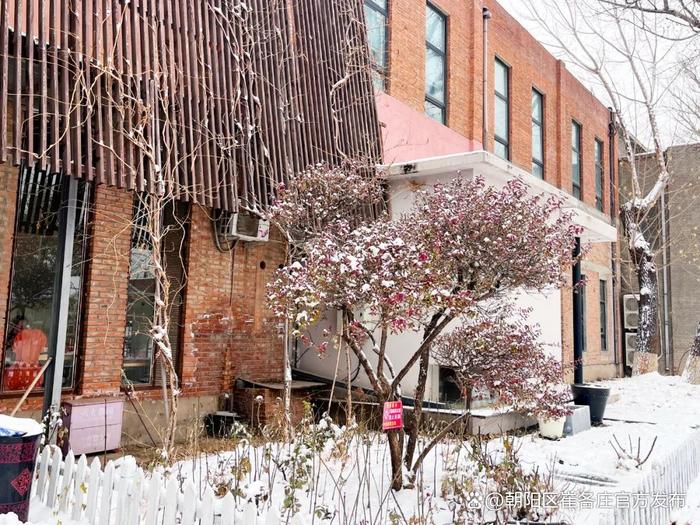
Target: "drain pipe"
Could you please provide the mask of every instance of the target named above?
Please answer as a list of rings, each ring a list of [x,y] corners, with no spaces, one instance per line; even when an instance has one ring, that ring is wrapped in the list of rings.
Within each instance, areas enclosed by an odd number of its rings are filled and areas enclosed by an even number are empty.
[[[579,237],[576,237],[573,255],[576,260],[572,270],[573,302],[573,347],[574,369],[574,384],[583,384],[584,380],[583,369],[583,344],[584,338],[583,313],[583,295],[581,291],[581,262],[580,258],[581,252],[581,242]]]
[[[669,266],[667,228],[667,223],[666,191],[665,187],[660,196],[661,216],[661,237],[663,270],[662,274],[663,288],[663,316],[664,338],[664,357],[665,371],[672,375],[674,371],[673,352],[670,334],[671,329],[670,308],[670,289]]]
[[[492,15],[490,11],[486,6],[482,8],[483,29],[482,46],[483,50],[482,67],[482,146],[484,151],[487,151],[488,138],[489,134],[488,117],[488,25]]]
[[[618,269],[619,259],[617,256],[618,252],[618,242],[611,243],[612,265],[612,301],[613,315],[613,338],[614,364],[616,368],[621,364],[622,361],[619,329],[621,325],[620,320],[620,303],[618,295],[618,283],[619,273]],[[615,174],[616,157],[615,152],[615,138],[617,134],[617,127],[613,108],[609,107],[608,151],[609,165],[609,211],[612,225],[616,225],[617,219],[616,215]]]

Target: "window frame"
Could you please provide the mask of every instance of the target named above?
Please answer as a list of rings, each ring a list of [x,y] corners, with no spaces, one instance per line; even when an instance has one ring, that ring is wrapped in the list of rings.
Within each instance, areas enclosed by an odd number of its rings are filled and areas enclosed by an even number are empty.
[[[575,152],[578,162],[578,183],[574,177],[574,165],[572,161],[571,165],[572,195],[583,202],[583,177],[582,154],[582,144],[583,126],[575,119],[571,119],[571,150],[572,156]],[[577,129],[578,135],[576,143],[574,141],[574,129]]]
[[[510,161],[511,159],[510,139],[511,127],[510,123],[511,113],[510,101],[511,97],[511,66],[499,56],[495,54],[494,61],[494,129],[493,133],[494,143],[494,154],[500,157],[496,152],[496,142],[504,147],[506,154],[504,159]],[[496,131],[497,126],[496,115],[496,98],[505,103],[505,120],[507,137],[503,137],[499,136]],[[503,66],[506,74],[505,78],[506,82],[506,94],[501,94],[496,87],[496,80],[495,72],[498,65]]]
[[[447,72],[448,60],[448,44],[449,40],[448,27],[449,16],[429,0],[426,4],[426,20],[429,9],[441,18],[444,29],[444,37],[443,41],[444,47],[444,51],[438,48],[428,40],[426,30],[424,39],[426,53],[423,67],[427,67],[427,53],[428,49],[440,56],[442,60],[443,82],[443,90],[444,100],[441,101],[429,95],[426,88],[424,96],[424,107],[426,102],[431,104],[439,109],[441,113],[441,120],[435,119],[426,113],[428,117],[444,125],[448,124],[448,76]],[[427,88],[427,74],[425,83]]]
[[[545,177],[545,128],[544,124],[545,120],[545,96],[543,93],[533,86],[531,92],[532,95],[538,95],[540,102],[540,109],[539,120],[532,116],[532,97],[531,100],[531,124],[532,154],[532,168],[531,173],[544,181]],[[540,130],[542,159],[536,159],[534,155],[534,128],[538,126]],[[534,170],[535,164],[540,168],[541,176],[535,175]]]
[[[372,52],[370,47],[368,38],[368,46],[370,62],[370,67],[372,71],[372,83],[375,88],[379,87],[380,90],[386,92],[387,90],[387,85],[389,66],[389,55],[388,51],[389,35],[389,0],[386,0],[386,5],[384,8],[374,0],[363,0],[363,8],[366,7],[379,14],[383,18],[384,22],[383,48],[382,52],[384,64],[379,66],[373,59]],[[367,34],[369,37],[369,29],[365,16],[365,26]],[[375,83],[375,79],[380,79],[381,87]],[[374,72],[377,76],[375,77]]]
[[[595,200],[596,209],[603,212],[604,208],[604,191],[605,171],[604,173],[605,165],[605,148],[604,141],[596,137],[594,143],[594,154],[595,176],[595,191],[596,195]],[[600,151],[600,156],[597,155]]]
[[[178,319],[170,319],[171,331],[173,326],[178,332],[177,343],[173,347],[174,358],[173,362],[177,375],[181,377],[184,342],[184,322],[186,311],[186,303],[188,288],[188,279],[185,278],[184,284],[177,293],[180,297],[181,304]],[[184,240],[181,245],[182,255],[181,263],[183,270],[183,275],[187,275],[189,267],[189,255],[190,251],[192,207],[190,203],[173,199],[172,202],[166,203],[163,209],[162,224],[167,228],[165,222],[166,206],[181,206],[186,207],[186,216],[183,222],[182,233]],[[165,377],[159,377],[159,373],[156,369],[157,363],[155,347],[150,358],[151,364],[148,382],[138,383],[131,381],[126,385],[122,380],[121,389],[127,388],[137,390],[145,390],[157,388],[162,388],[162,383],[166,381]],[[128,293],[127,296],[127,306],[123,340],[126,345],[126,331],[128,319]],[[130,244],[129,287],[131,280],[131,251],[134,245]],[[134,193],[134,212],[136,211],[138,195]],[[124,369],[125,356],[122,350],[122,372]],[[132,214],[133,229],[138,227]],[[174,214],[178,213],[176,208],[171,212]],[[171,304],[170,316],[172,316],[173,309]],[[166,242],[165,234],[162,242]],[[163,256],[164,260],[166,256],[164,252]],[[132,239],[134,234],[132,229]]]
[[[603,279],[599,279],[599,305],[600,313],[599,311],[600,327],[600,351],[604,352],[609,350],[608,339],[608,311],[607,288],[607,280]]]
[[[92,217],[95,194],[92,182],[78,180],[78,184],[85,184],[82,189],[78,186],[78,197],[81,207],[75,209],[74,244],[78,233],[77,226],[80,222],[78,215],[82,213],[82,241],[80,262],[73,259],[72,266],[80,265],[80,289],[77,295],[75,326],[72,334],[66,332],[66,341],[71,334],[74,340],[71,386],[62,386],[61,392],[77,392],[83,378],[81,373],[84,348],[86,304],[86,282],[88,275],[89,257]],[[17,243],[17,234],[20,224],[21,193],[22,189],[21,185],[22,177],[34,171],[57,177],[60,181],[58,217],[62,216],[60,210],[66,197],[64,193],[69,191],[68,175],[63,172],[56,174],[48,170],[41,170],[36,164],[29,166],[23,162],[17,167],[18,182],[15,197],[15,216],[12,222],[9,271],[7,287],[7,300],[5,304],[5,318],[2,327],[2,339],[0,349],[0,398],[15,397],[23,392],[23,390],[8,389],[5,384],[6,360],[5,352],[11,322],[10,309],[12,305],[12,289],[16,272],[15,250]],[[46,389],[41,379],[30,392],[29,396],[45,395]],[[61,230],[66,227],[58,221],[56,234],[61,238]],[[51,334],[47,333],[47,345],[51,344],[50,340]]]

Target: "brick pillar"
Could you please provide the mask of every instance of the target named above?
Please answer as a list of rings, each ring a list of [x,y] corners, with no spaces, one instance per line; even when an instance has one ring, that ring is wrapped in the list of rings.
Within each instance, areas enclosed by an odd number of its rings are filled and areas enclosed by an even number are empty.
[[[131,225],[133,194],[124,190],[100,185],[95,187],[94,208],[90,242],[87,253],[88,266],[85,278],[84,320],[82,335],[82,349],[80,393],[87,396],[119,393],[120,389],[129,269]]]
[[[2,345],[0,349],[0,357],[3,354],[7,308],[9,299],[8,295],[10,283],[15,214],[19,169],[10,163],[0,164],[0,325]]]

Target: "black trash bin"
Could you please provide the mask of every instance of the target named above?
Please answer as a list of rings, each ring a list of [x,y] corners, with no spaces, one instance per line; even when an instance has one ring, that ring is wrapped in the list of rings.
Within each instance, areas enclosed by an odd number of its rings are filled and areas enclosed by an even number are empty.
[[[0,436],[0,514],[11,512],[17,514],[20,521],[26,522],[28,518],[30,497],[36,461],[42,434],[34,435],[14,437]]]

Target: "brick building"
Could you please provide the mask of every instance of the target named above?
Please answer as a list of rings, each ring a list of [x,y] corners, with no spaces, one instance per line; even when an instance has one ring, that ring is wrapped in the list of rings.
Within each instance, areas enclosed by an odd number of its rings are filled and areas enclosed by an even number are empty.
[[[670,182],[663,196],[645,216],[642,226],[645,235],[655,251],[659,289],[659,331],[653,343],[653,351],[659,355],[659,373],[681,374],[700,319],[699,315],[700,301],[696,292],[698,280],[698,234],[696,229],[700,215],[694,188],[700,174],[700,143],[671,146],[665,151],[670,177]],[[629,368],[633,361],[638,307],[634,295],[639,294],[639,284],[628,250],[621,252],[621,287],[624,321],[624,365]],[[642,189],[646,192],[658,178],[659,169],[654,153],[645,151],[641,147],[634,160]],[[622,198],[629,198],[631,178],[629,163],[625,152],[621,152],[621,192]]]
[[[113,93],[102,73],[113,66],[120,75],[142,66],[133,87],[148,100],[153,80],[143,62],[161,60],[168,70],[182,68],[188,73],[175,76],[172,87],[182,119],[173,133],[195,160],[171,171],[187,189],[169,213],[187,225],[170,244],[188,279],[175,298],[172,338],[182,387],[181,416],[186,419],[214,410],[222,393],[230,391],[238,378],[258,388],[236,392],[240,410],[245,412],[258,392],[274,405],[275,385],[281,381],[283,348],[278,325],[264,305],[265,286],[273,270],[285,260],[286,248],[274,231],[266,243],[235,242],[221,250],[216,223],[221,214],[246,211],[239,203],[264,205],[272,185],[288,172],[322,160],[335,163],[344,153],[378,158],[380,131],[385,165],[418,177],[423,169],[527,177],[535,191],[562,192],[594,244],[581,267],[589,282],[585,295],[585,378],[610,377],[617,373],[618,353],[614,344],[611,245],[615,151],[608,133],[609,112],[551,55],[493,0],[485,3],[491,13],[486,40],[481,1],[364,0],[373,72],[364,53],[352,53],[334,27],[353,27],[353,46],[365,40],[359,1],[346,0],[349,10],[323,0],[298,0],[289,9],[269,10],[263,0],[248,2],[260,33],[250,47],[254,59],[235,70],[218,17],[223,10],[171,0],[159,11],[128,4],[124,21],[107,12],[93,24],[68,9],[54,17],[36,15],[45,2],[30,2],[24,13],[8,11],[9,0],[0,0],[3,60],[11,76],[0,79],[0,123],[8,125],[0,143],[0,322],[5,331],[0,409],[11,409],[19,398],[15,364],[28,361],[32,370],[43,363],[63,336],[65,354],[63,399],[124,396],[124,376],[133,386],[144,407],[125,407],[125,436],[145,441],[143,418],[161,421],[161,375],[140,335],[133,312],[144,308],[134,269],[144,247],[134,241],[135,191],[151,190],[156,184],[120,160],[136,154],[111,134]],[[573,297],[570,289],[533,302],[567,361],[573,354]],[[34,247],[46,245],[49,256],[59,256],[58,240],[66,229],[60,202],[75,202],[71,243],[74,264],[64,274],[62,293],[49,293],[61,265],[45,263],[26,268]],[[86,75],[101,79],[95,104],[71,113],[70,86]],[[211,153],[194,152],[191,127],[210,118],[217,129],[205,134]],[[31,333],[42,349],[38,358],[14,343],[19,329],[44,331]],[[110,58],[106,43],[121,25],[132,28],[112,50],[118,54]],[[327,378],[310,354],[294,366]],[[69,175],[78,201],[66,199],[65,181],[52,176],[59,172]],[[42,404],[41,384],[23,408],[36,413]],[[213,70],[229,74],[209,77],[207,68],[198,68],[194,55],[206,57]],[[58,297],[65,300],[61,322],[51,305]],[[43,227],[44,211],[58,217],[49,231]],[[223,131],[238,128],[230,149]],[[232,121],[226,119],[225,102],[237,112]],[[245,86],[250,91],[239,98],[233,86]],[[49,154],[40,147],[52,144],[51,137],[59,140]],[[194,77],[207,86],[201,90],[187,79]],[[30,293],[38,301],[19,304]],[[26,190],[41,181],[42,191]],[[265,30],[277,23],[282,31]],[[61,74],[51,83],[54,68]],[[488,43],[484,68],[484,40]]]
[[[87,2],[72,10],[38,0],[19,3],[0,1],[1,49],[0,122],[7,132],[0,135],[0,314],[2,367],[0,371],[0,411],[10,411],[50,356],[65,361],[40,381],[22,407],[22,413],[39,416],[46,385],[58,390],[63,400],[126,397],[137,399],[125,402],[124,441],[148,442],[163,423],[162,375],[149,331],[153,316],[155,279],[148,263],[151,240],[144,239],[139,208],[161,187],[155,178],[166,173],[165,187],[174,189],[162,215],[164,264],[171,278],[169,332],[181,390],[179,416],[192,421],[218,408],[222,393],[230,393],[237,378],[252,384],[281,382],[284,344],[279,325],[265,305],[266,283],[286,258],[286,244],[275,229],[264,242],[250,242],[230,229],[232,216],[256,223],[255,212],[266,208],[274,183],[283,181],[288,173],[319,162],[336,163],[348,155],[378,160],[380,146],[367,55],[354,53],[332,28],[341,25],[349,29],[343,36],[365,45],[360,3],[348,1],[302,0],[291,5],[255,0],[230,11],[227,2],[138,2],[113,12]],[[249,389],[235,396],[244,412],[259,390]],[[264,392],[271,401],[264,408],[274,408],[275,390]],[[146,147],[134,140],[143,132]]]
[[[494,0],[400,0],[364,0],[384,151],[384,162],[393,175],[416,174],[410,181],[422,183],[432,176],[468,176],[477,173],[496,184],[508,177],[520,176],[536,191],[567,193],[567,203],[586,229],[590,248],[580,268],[588,283],[582,297],[584,375],[587,380],[616,376],[620,371],[620,352],[616,333],[615,276],[612,259],[615,239],[616,137],[610,133],[610,111],[568,71],[564,62],[555,58]],[[574,342],[574,293],[565,289],[546,299],[529,301],[550,342],[561,345],[564,361],[572,361]],[[431,400],[440,399],[439,371],[435,369]],[[311,360],[304,365],[322,375],[324,366]]]

